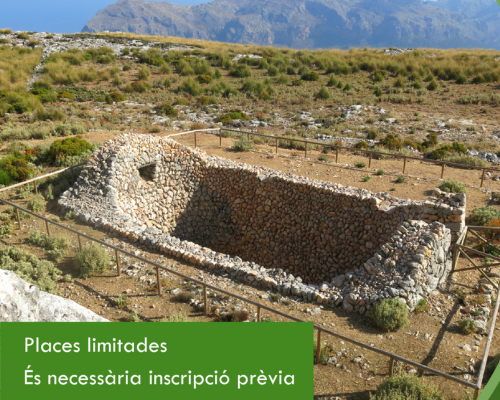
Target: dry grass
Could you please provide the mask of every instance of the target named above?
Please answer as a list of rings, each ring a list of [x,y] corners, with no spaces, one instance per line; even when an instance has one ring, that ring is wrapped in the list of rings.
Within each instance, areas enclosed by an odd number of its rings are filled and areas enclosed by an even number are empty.
[[[32,69],[40,62],[42,55],[42,51],[40,47],[33,50],[19,47],[11,48],[7,46],[0,47],[0,91],[23,91],[26,87],[26,82]]]

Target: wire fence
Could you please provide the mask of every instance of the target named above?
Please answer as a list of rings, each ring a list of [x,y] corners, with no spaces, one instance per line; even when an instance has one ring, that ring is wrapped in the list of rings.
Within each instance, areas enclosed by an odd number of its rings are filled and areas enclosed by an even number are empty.
[[[481,171],[480,182],[480,187],[483,187],[486,171],[498,172],[500,176],[500,169],[492,167],[483,167],[431,159],[419,157],[408,156],[401,154],[394,154],[370,150],[351,148],[353,147],[342,146],[304,139],[300,139],[262,134],[253,132],[224,128],[214,128],[208,129],[189,131],[167,136],[169,137],[179,136],[194,133],[195,149],[197,146],[197,133],[201,133],[219,131],[219,146],[222,146],[222,132],[229,132],[236,133],[242,136],[246,134],[248,141],[252,137],[260,137],[275,141],[275,153],[278,154],[279,150],[279,143],[284,141],[289,142],[304,143],[304,157],[307,158],[308,152],[312,149],[308,146],[320,147],[322,149],[329,149],[335,151],[335,162],[339,163],[339,150],[344,150],[353,153],[359,153],[369,155],[368,167],[371,168],[372,159],[375,157],[385,157],[397,159],[402,159],[403,163],[402,168],[402,173],[405,174],[408,160],[415,160],[440,166],[441,170],[440,178],[444,180],[445,169],[447,166],[460,168],[477,170]]]

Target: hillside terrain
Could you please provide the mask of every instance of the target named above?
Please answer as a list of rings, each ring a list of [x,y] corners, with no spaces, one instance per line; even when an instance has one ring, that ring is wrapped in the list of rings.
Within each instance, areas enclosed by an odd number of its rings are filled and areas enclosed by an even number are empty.
[[[340,50],[303,50],[119,33],[67,35],[12,31],[4,29],[0,33],[0,185],[10,185],[69,166],[85,162],[103,143],[125,132],[167,136],[189,130],[225,127],[236,131],[223,133],[220,147],[218,135],[198,133],[196,145],[209,154],[294,175],[366,189],[379,194],[419,200],[427,200],[438,186],[450,191],[466,191],[468,216],[485,209],[493,224],[500,222],[500,122],[500,51],[490,50],[454,50],[393,48]],[[350,315],[338,307],[317,304],[237,282],[229,274],[217,275],[180,258],[167,256],[79,221],[72,212],[63,213],[57,205],[58,196],[74,184],[82,167],[39,181],[38,186],[28,185],[2,193],[2,197],[77,230],[179,271],[359,340],[472,382],[476,379],[492,307],[493,287],[476,270],[457,274],[431,294],[410,317],[407,325],[395,333],[382,330],[366,315]],[[73,259],[80,251],[76,234],[51,226],[52,239],[46,237],[46,223],[21,212],[21,230],[17,230],[17,214],[11,207],[0,206],[0,251],[11,252],[13,247],[37,256],[31,262],[50,271],[32,279],[44,290],[69,298],[111,321],[220,321],[238,310],[251,322],[257,318],[255,307],[210,291],[210,315],[204,316],[198,307],[203,298],[201,287],[168,273],[161,275],[162,297],[157,296],[155,269],[128,256],[121,259],[122,276],[117,278],[114,252],[109,252],[104,271],[85,275]],[[315,367],[315,398],[366,399],[387,376],[387,358],[327,335],[324,356]],[[438,389],[446,399],[470,400],[472,391],[440,377],[427,375],[423,379]],[[469,335],[461,332],[460,323],[473,318],[479,328]],[[187,147],[195,147],[193,133],[174,138]],[[418,374],[411,366],[397,363],[397,371],[406,376]],[[458,162],[463,166],[442,168],[429,162],[438,160]],[[322,149],[323,145],[351,147],[338,153]],[[499,270],[495,266],[487,270],[489,277],[498,282]],[[370,158],[358,150],[376,150],[385,154]],[[499,335],[494,336],[491,355],[500,351]],[[269,139],[242,134],[237,130],[270,135]],[[481,170],[471,170],[470,166],[486,167],[485,180],[481,186]],[[4,256],[0,269],[16,269]],[[283,318],[265,311],[262,316],[278,322]],[[309,139],[307,159],[304,144],[289,139]],[[416,157],[409,161],[403,174],[403,155]],[[458,266],[468,268],[471,262],[462,257]],[[84,248],[89,247],[89,240],[81,240]],[[461,12],[460,3],[451,3]],[[178,293],[186,294],[181,302]]]
[[[420,0],[349,0],[345,1],[331,0],[257,0],[215,0],[206,4],[191,6],[184,6],[166,2],[135,0],[121,0],[98,12],[83,28],[83,32],[119,31],[140,34],[171,36],[247,44],[270,45],[297,48],[327,48],[374,47],[494,48],[500,50],[500,8],[495,0],[442,0],[425,2]]]

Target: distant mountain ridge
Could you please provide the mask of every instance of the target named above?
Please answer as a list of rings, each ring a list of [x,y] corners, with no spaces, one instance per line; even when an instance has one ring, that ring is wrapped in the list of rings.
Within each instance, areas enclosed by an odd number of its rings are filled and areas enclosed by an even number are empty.
[[[215,0],[209,3],[192,6],[186,6],[169,3],[138,0],[121,0],[98,12],[83,28],[83,32],[121,31],[152,35],[172,36],[237,43],[282,46],[294,48],[320,48],[381,47],[489,48],[500,49],[500,8],[496,0],[441,0],[435,1],[407,0]]]

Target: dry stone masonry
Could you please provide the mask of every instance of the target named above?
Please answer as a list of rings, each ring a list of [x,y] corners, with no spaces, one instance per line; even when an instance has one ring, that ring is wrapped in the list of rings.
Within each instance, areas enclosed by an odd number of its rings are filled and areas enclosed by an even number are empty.
[[[74,186],[62,195],[59,202],[63,208],[74,211],[80,219],[163,252],[192,262],[217,273],[228,273],[233,279],[323,304],[341,305],[347,310],[363,313],[383,297],[398,297],[411,308],[424,296],[430,293],[446,275],[451,265],[450,244],[464,226],[465,210],[465,195],[444,193],[438,190],[426,201],[401,200],[384,193],[375,194],[365,190],[307,178],[209,156],[199,149],[190,149],[170,139],[136,134],[122,134],[96,151]]]

